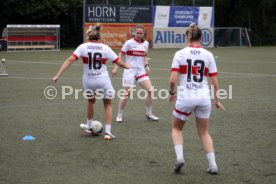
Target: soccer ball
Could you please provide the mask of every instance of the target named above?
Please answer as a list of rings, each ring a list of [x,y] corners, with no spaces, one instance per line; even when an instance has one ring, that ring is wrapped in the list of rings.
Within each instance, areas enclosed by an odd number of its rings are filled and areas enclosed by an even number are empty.
[[[96,135],[100,135],[102,133],[103,129],[103,124],[99,121],[93,121],[92,134],[96,136]]]

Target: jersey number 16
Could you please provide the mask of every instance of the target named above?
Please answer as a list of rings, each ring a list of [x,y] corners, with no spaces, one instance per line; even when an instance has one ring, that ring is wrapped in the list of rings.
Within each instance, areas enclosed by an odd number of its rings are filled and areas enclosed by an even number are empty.
[[[92,69],[92,65],[93,65],[93,69],[97,70],[100,69],[101,69],[102,65],[102,54],[100,53],[94,53],[92,57],[92,53],[90,52],[88,52],[89,60],[89,67],[90,71]]]

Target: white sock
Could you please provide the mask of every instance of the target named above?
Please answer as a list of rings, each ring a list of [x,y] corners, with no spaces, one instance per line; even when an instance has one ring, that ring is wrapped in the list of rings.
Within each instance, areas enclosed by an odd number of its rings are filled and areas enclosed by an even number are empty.
[[[183,145],[179,144],[178,145],[174,145],[174,147],[176,154],[176,159],[179,161],[184,161],[183,149]]]
[[[111,134],[111,125],[110,124],[106,124],[105,127],[105,132],[109,134]]]
[[[90,129],[93,127],[93,122],[92,124],[93,120],[94,119],[89,120],[88,118],[87,120],[87,128]]]
[[[217,168],[217,166],[215,158],[215,153],[214,152],[210,152],[206,154],[208,160],[209,166],[209,168]]]
[[[148,107],[146,107],[146,113],[148,114],[152,114],[152,106]]]
[[[122,117],[124,112],[124,110],[119,110],[118,115],[118,117]]]

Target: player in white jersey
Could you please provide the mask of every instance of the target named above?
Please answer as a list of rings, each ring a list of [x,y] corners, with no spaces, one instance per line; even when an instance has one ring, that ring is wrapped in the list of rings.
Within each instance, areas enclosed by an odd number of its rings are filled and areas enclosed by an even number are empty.
[[[217,94],[218,88],[217,69],[213,54],[200,46],[200,42],[202,33],[196,24],[192,24],[188,30],[188,40],[189,46],[177,52],[176,53],[172,62],[170,84],[170,102],[174,101],[176,93],[178,91],[177,100],[173,111],[172,130],[172,138],[176,155],[176,162],[174,170],[177,174],[185,164],[183,152],[183,136],[182,131],[185,123],[190,115],[194,112],[196,119],[197,132],[207,155],[207,159],[209,164],[207,172],[213,174],[218,174],[218,168],[216,162],[212,138],[208,132],[208,125],[211,108],[211,101],[207,76],[211,79],[211,83],[214,87],[215,96],[214,103],[216,107],[225,110],[223,106],[219,101]],[[176,83],[179,74],[180,84],[176,92]]]
[[[152,85],[150,80],[148,76],[150,69],[147,56],[149,45],[149,43],[144,39],[144,35],[145,31],[143,26],[136,26],[135,31],[135,37],[126,41],[121,50],[119,57],[121,57],[126,54],[126,62],[131,64],[132,68],[128,70],[124,70],[123,77],[122,81],[125,92],[124,97],[120,98],[119,105],[118,114],[116,120],[118,122],[122,122],[123,113],[130,93],[134,86],[135,80],[140,84],[140,86],[148,92],[146,100],[146,119],[154,120],[155,121],[159,120],[159,118],[152,114],[152,108],[152,94],[151,96]],[[119,67],[115,66],[112,73],[114,77],[117,73]]]
[[[82,58],[83,64],[83,87],[87,93],[88,100],[87,111],[87,124],[80,124],[81,128],[84,129],[85,133],[92,135],[93,133],[92,131],[93,123],[95,96],[99,95],[103,97],[104,111],[105,131],[104,140],[110,140],[116,137],[111,133],[112,111],[112,103],[111,99],[114,95],[114,90],[110,80],[106,65],[108,60],[114,63],[123,68],[130,68],[130,64],[122,62],[118,56],[114,52],[110,47],[100,42],[100,33],[101,25],[97,23],[95,26],[91,26],[87,31],[88,38],[89,42],[81,44],[74,52],[64,63],[54,78],[53,76],[52,82],[55,83],[59,79],[62,74],[73,62],[79,58]]]

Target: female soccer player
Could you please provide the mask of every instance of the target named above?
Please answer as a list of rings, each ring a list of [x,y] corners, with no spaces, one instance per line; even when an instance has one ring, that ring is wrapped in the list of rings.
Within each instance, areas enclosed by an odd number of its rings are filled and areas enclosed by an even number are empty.
[[[148,92],[146,100],[146,119],[154,120],[155,121],[159,120],[159,118],[152,114],[152,108],[152,85],[150,80],[148,76],[148,72],[150,72],[150,69],[148,61],[147,55],[149,44],[145,39],[144,41],[144,36],[145,30],[143,26],[135,26],[135,37],[126,41],[121,50],[119,57],[122,58],[122,56],[126,54],[126,62],[131,64],[132,68],[128,70],[124,70],[122,82],[123,88],[124,86],[125,92],[124,97],[120,98],[119,105],[118,114],[116,120],[118,122],[123,122],[123,113],[125,108],[131,91],[134,86],[135,79],[140,85],[140,86]],[[115,76],[117,74],[118,68],[116,65],[112,71],[112,76]]]
[[[170,102],[174,101],[176,93],[176,83],[179,74],[180,81],[180,85],[178,88],[178,95],[174,110],[173,109],[172,132],[172,138],[176,155],[176,162],[174,170],[177,174],[185,164],[183,152],[183,137],[182,130],[186,121],[187,121],[189,116],[194,112],[196,119],[197,132],[207,156],[209,165],[207,171],[209,173],[214,174],[218,174],[218,168],[216,162],[212,138],[208,132],[208,125],[211,109],[211,104],[209,87],[207,77],[210,77],[211,83],[214,87],[215,94],[217,94],[218,89],[219,89],[217,77],[217,68],[213,54],[201,47],[200,42],[202,33],[196,24],[189,26],[188,33],[188,40],[189,46],[175,53],[171,68],[170,87]],[[215,95],[214,102],[217,108],[225,110],[223,106],[219,101],[218,95]]]
[[[114,90],[108,73],[106,64],[107,60],[109,60],[121,67],[126,69],[130,68],[130,64],[122,62],[118,56],[114,52],[110,47],[100,42],[100,36],[101,24],[97,24],[94,26],[90,26],[86,33],[88,37],[89,42],[81,44],[74,52],[64,63],[61,67],[58,73],[52,79],[53,85],[57,81],[66,69],[76,60],[81,57],[83,62],[83,86],[86,92],[92,92],[88,95],[87,116],[87,124],[80,124],[80,126],[86,133],[91,135],[92,133],[94,111],[95,95],[97,95],[97,91],[102,92],[104,108],[105,131],[104,140],[110,140],[116,137],[111,133],[112,111],[112,103],[111,99],[114,95]]]

